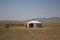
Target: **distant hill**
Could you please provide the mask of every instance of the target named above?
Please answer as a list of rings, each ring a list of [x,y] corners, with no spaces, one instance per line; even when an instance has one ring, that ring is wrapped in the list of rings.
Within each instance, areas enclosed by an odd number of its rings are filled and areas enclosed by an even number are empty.
[[[40,21],[41,22],[60,22],[60,18],[58,17],[51,17],[49,18],[38,18],[30,19],[22,21],[20,20],[21,21],[17,21],[13,20],[13,21],[8,20],[0,21],[0,23],[9,23],[16,24],[14,23],[18,24],[23,23],[21,24],[25,23],[24,24],[29,21],[36,20]]]
[[[60,22],[60,18],[58,17],[51,17],[49,18],[38,18],[27,20],[25,21],[27,22],[33,20],[37,20],[41,22]]]
[[[3,20],[5,21],[0,21],[0,23],[4,23],[5,24],[9,23],[10,25],[10,23],[13,24],[22,24],[26,22],[24,21],[18,21],[12,20],[14,21],[10,20]]]

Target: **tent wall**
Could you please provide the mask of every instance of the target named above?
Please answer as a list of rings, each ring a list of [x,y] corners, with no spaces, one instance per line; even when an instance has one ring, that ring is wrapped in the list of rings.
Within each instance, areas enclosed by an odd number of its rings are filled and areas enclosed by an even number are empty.
[[[27,27],[42,27],[42,24],[35,23],[34,23],[27,24]]]

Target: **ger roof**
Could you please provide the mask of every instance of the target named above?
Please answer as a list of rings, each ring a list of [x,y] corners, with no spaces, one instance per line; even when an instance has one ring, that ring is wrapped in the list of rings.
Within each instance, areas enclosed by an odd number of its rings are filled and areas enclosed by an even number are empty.
[[[30,23],[43,23],[36,20],[34,20],[29,22],[28,21],[28,25]]]

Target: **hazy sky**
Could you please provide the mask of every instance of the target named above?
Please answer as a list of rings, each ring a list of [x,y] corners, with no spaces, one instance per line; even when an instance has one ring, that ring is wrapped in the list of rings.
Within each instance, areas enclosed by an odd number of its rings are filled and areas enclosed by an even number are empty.
[[[35,18],[48,17],[60,17],[60,0],[0,0],[0,20],[23,20]]]

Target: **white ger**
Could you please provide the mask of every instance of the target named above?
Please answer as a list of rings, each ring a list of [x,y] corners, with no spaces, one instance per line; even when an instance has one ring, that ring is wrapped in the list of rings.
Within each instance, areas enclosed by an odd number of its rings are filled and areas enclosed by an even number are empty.
[[[27,22],[27,27],[42,27],[42,22],[36,21],[38,20],[35,20]]]

